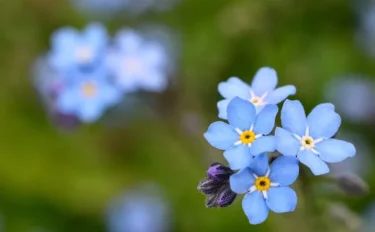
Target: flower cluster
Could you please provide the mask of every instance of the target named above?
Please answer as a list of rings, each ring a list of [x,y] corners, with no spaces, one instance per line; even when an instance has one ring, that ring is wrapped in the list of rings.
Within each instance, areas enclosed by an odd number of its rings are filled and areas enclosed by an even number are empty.
[[[266,220],[270,210],[276,213],[284,213],[294,211],[297,203],[297,195],[289,186],[295,182],[299,173],[299,161],[307,166],[314,175],[321,175],[330,172],[327,163],[337,163],[355,155],[356,149],[351,143],[333,138],[341,125],[341,119],[332,104],[326,103],[316,106],[307,117],[301,101],[284,100],[289,96],[295,94],[296,90],[294,86],[286,86],[275,89],[277,85],[277,74],[272,68],[264,67],[257,72],[251,86],[234,77],[225,82],[219,84],[219,91],[226,99],[218,102],[219,118],[227,119],[228,123],[220,121],[212,123],[204,135],[207,141],[214,147],[221,150],[231,169],[239,171],[231,175],[229,181],[231,190],[237,194],[246,194],[243,200],[243,209],[251,224],[259,224]],[[275,121],[278,111],[278,103],[285,101],[281,111],[281,127],[275,128]],[[277,151],[282,155],[269,164],[268,153]]]
[[[69,26],[56,31],[52,36],[51,41],[52,46],[50,51],[44,56],[37,66],[36,77],[36,86],[43,97],[50,111],[56,112],[60,115],[74,117],[83,122],[90,123],[99,119],[106,110],[122,101],[126,94],[142,90],[154,92],[161,92],[167,87],[168,81],[167,61],[168,57],[165,47],[160,42],[147,39],[132,29],[123,29],[117,32],[113,40],[110,39],[104,26],[98,23],[91,23],[81,32]]]

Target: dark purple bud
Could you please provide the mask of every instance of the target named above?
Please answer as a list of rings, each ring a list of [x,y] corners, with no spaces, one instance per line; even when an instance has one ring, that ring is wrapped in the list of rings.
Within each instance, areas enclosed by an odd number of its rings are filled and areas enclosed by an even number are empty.
[[[206,199],[205,204],[207,208],[214,208],[219,206],[217,202],[218,196],[217,194],[212,194],[208,195]]]
[[[218,163],[212,163],[207,172],[208,177],[217,181],[222,182],[227,182],[232,174],[234,173],[230,168],[222,164]]]
[[[222,190],[218,196],[217,203],[220,207],[226,207],[232,204],[236,198],[237,195],[232,191],[231,190],[228,185],[228,187]]]
[[[53,121],[57,127],[63,130],[70,131],[76,129],[79,125],[80,123],[77,117],[73,115],[63,114],[59,112],[52,112],[51,116]]]
[[[198,188],[199,191],[205,194],[210,194],[217,193],[222,186],[223,184],[212,179],[208,178],[206,178],[199,183]]]

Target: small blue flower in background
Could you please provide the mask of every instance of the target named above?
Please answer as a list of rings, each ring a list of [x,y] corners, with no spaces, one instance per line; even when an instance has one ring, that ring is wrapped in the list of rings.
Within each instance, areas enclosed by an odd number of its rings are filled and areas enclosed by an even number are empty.
[[[89,72],[89,73],[77,71],[74,76],[76,81],[62,90],[55,103],[59,112],[66,114],[77,116],[81,121],[89,123],[98,119],[104,113],[106,109],[120,102],[122,98],[122,92],[106,79],[107,75],[107,70],[99,68],[99,69]]]
[[[116,83],[126,92],[142,90],[157,92],[164,91],[168,84],[167,61],[167,54],[165,48],[162,44],[144,39],[141,35],[134,31],[129,29],[126,29],[119,31],[115,38],[115,45],[108,55],[107,61],[107,65],[113,76]]]
[[[263,153],[275,151],[276,145],[276,138],[273,136],[267,136],[273,130],[278,109],[277,105],[267,105],[257,116],[255,106],[248,101],[235,97],[229,104],[227,108],[229,124],[219,121],[211,124],[204,136],[209,143],[216,148],[223,150],[225,149],[224,156],[228,162],[231,169],[236,170],[242,169],[248,167],[252,162],[254,157]]]
[[[294,101],[286,100],[281,111],[281,116],[282,128],[277,128],[275,133],[277,140],[277,150],[282,154],[286,156],[296,156],[304,164],[310,168],[314,175],[321,175],[329,172],[329,168],[325,162],[332,163],[340,162],[349,157],[353,157],[356,153],[356,149],[351,143],[344,141],[335,139],[331,139],[337,132],[341,124],[341,117],[336,113],[333,105],[329,103],[321,104],[315,107],[306,119],[306,117],[304,109],[300,101]]]
[[[94,14],[104,16],[117,13],[122,10],[123,10],[130,0],[70,0],[75,7],[80,11],[87,14]]]
[[[107,227],[109,232],[165,232],[170,231],[170,211],[168,203],[164,198],[164,196],[153,186],[144,186],[130,191],[111,202],[108,212],[107,219]]]
[[[232,191],[238,194],[246,194],[242,202],[243,209],[251,224],[259,224],[265,221],[270,210],[276,213],[282,213],[291,212],[295,210],[297,203],[297,196],[294,190],[288,187],[295,182],[298,176],[299,172],[298,160],[296,158],[283,156],[276,159],[269,168],[267,154],[263,154],[256,157],[256,161],[248,168],[246,168],[235,174],[230,177],[230,184]]]
[[[278,81],[277,74],[275,70],[271,68],[267,67],[263,67],[258,70],[250,86],[238,78],[234,77],[229,78],[227,82],[221,82],[218,87],[219,92],[225,99],[218,102],[219,117],[223,119],[227,119],[227,107],[231,99],[235,97],[239,97],[245,100],[247,100],[255,105],[258,114],[266,105],[271,104],[277,104],[281,102],[287,98],[287,97],[296,93],[296,89],[293,85],[289,85],[285,86],[275,89],[277,85]]]
[[[94,66],[99,64],[101,59],[104,57],[107,48],[108,36],[104,26],[98,23],[92,23],[86,27],[82,33],[71,27],[66,27],[59,30],[54,33],[51,38],[52,48],[48,55],[48,61],[50,65],[58,71],[63,72],[78,68],[85,68]]]

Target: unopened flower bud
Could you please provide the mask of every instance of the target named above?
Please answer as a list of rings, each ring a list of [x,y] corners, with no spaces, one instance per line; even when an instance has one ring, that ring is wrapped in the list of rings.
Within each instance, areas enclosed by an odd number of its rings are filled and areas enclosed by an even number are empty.
[[[354,174],[343,174],[337,178],[339,186],[343,192],[349,195],[357,196],[361,196],[367,194],[369,191],[369,187],[367,183],[363,181],[360,177]]]
[[[218,163],[212,163],[207,172],[208,177],[217,181],[221,182],[225,182],[229,180],[230,174],[231,176],[234,172],[228,167],[222,164]]]
[[[223,189],[218,196],[217,203],[220,207],[226,207],[232,204],[234,201],[237,195],[232,191],[231,190],[229,186],[226,187],[228,188]]]
[[[216,193],[218,192],[222,185],[222,183],[221,183],[209,178],[206,178],[199,183],[198,188],[199,191],[205,194],[211,194]]]

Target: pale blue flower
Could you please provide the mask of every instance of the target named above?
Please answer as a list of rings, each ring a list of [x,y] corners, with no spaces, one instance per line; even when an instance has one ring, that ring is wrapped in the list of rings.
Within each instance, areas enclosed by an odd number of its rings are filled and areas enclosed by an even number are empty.
[[[96,23],[92,23],[85,28],[82,33],[71,27],[65,27],[55,32],[51,38],[52,48],[47,57],[49,64],[59,72],[63,72],[78,68],[85,68],[92,67],[99,64],[101,60],[104,57],[107,47],[108,38],[106,30],[102,24]]]
[[[160,43],[147,40],[135,31],[128,29],[120,30],[115,38],[115,46],[109,53],[107,60],[107,65],[109,69],[114,77],[114,81],[126,92],[132,91],[143,90],[157,92],[164,91],[168,84],[167,61],[168,63],[167,53],[165,47]]]
[[[106,109],[120,102],[122,95],[121,91],[108,81],[107,75],[108,75],[106,70],[101,68],[90,72],[83,72],[77,71],[74,75],[75,81],[69,85],[64,87],[64,88],[60,93],[56,100],[56,107],[59,112],[66,114],[77,116],[81,121],[89,123],[95,121],[100,118]]]
[[[287,98],[287,97],[296,93],[296,89],[293,85],[289,85],[285,86],[275,89],[277,85],[278,81],[277,74],[275,70],[268,67],[264,67],[259,69],[255,75],[253,80],[250,86],[238,78],[234,77],[229,78],[227,82],[221,82],[218,87],[219,92],[225,99],[218,102],[217,106],[219,110],[219,117],[223,119],[227,119],[227,107],[231,99],[235,97],[239,97],[243,99],[253,103],[255,106],[258,114],[266,105],[271,104],[277,104],[281,102]]]
[[[253,164],[248,168],[243,169],[230,177],[230,184],[232,191],[238,194],[246,194],[242,202],[243,209],[251,224],[259,224],[265,221],[270,210],[276,213],[282,213],[291,212],[295,210],[297,203],[297,196],[294,190],[288,187],[295,182],[298,176],[299,172],[298,160],[296,158],[283,156],[276,159],[269,168],[267,154],[263,154],[256,157]]]
[[[340,162],[355,155],[356,150],[352,143],[332,138],[337,132],[341,123],[341,117],[336,113],[333,105],[329,103],[321,104],[315,107],[306,119],[306,117],[304,109],[300,101],[294,101],[286,100],[281,111],[281,116],[282,128],[276,128],[277,149],[280,153],[286,156],[296,156],[304,164],[310,168],[314,175],[321,175],[329,172],[329,168],[325,162],[332,163]]]
[[[228,118],[229,124],[219,121],[212,123],[204,135],[207,141],[213,146],[221,150],[225,150],[224,156],[228,162],[231,169],[236,170],[242,169],[248,167],[252,162],[254,157],[265,152],[271,152],[275,151],[276,145],[276,138],[273,136],[267,136],[273,130],[278,109],[277,105],[268,105],[257,115],[254,105],[248,101],[236,97],[228,104]]]

